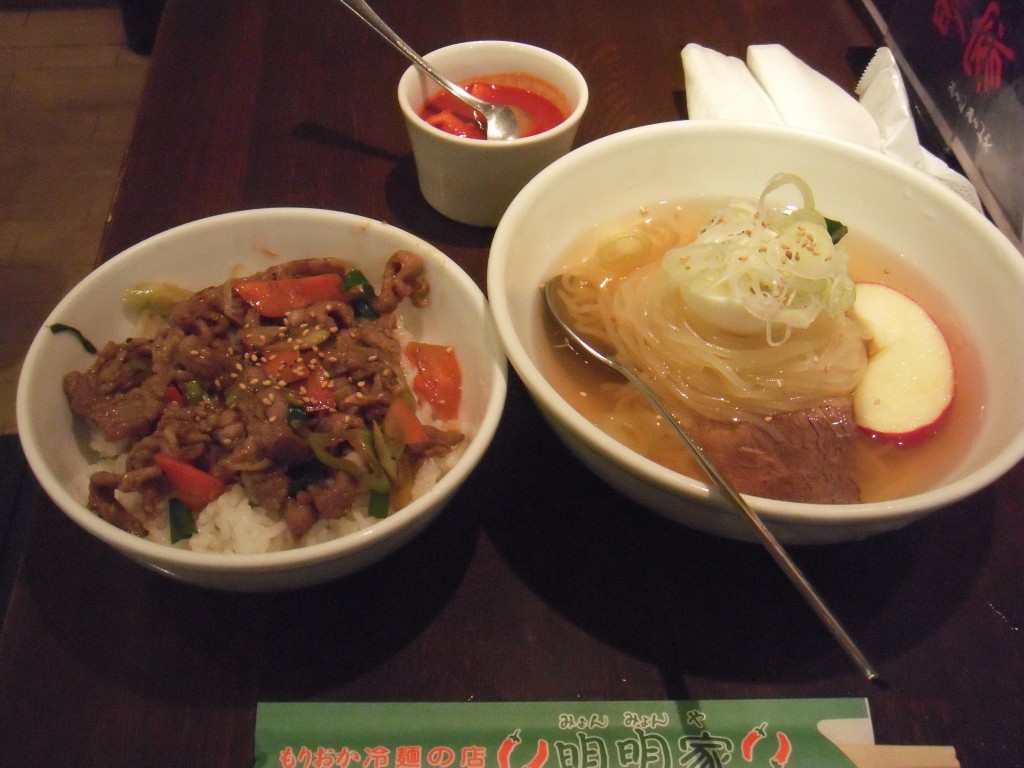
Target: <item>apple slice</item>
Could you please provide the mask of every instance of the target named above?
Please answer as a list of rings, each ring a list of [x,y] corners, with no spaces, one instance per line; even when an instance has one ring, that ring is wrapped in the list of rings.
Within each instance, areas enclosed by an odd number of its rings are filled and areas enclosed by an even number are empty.
[[[855,422],[870,433],[908,443],[932,434],[950,407],[954,391],[954,371],[951,353],[943,335],[932,319],[917,303],[897,290],[874,282],[857,284],[856,300],[852,311],[874,335],[868,346],[869,357],[866,371],[853,396]]]

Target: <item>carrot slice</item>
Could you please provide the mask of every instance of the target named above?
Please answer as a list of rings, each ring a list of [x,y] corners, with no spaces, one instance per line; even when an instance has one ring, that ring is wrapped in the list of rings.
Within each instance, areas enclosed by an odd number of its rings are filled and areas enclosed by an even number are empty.
[[[187,404],[184,396],[177,386],[170,384],[166,387],[163,399],[165,403],[169,404],[173,403],[183,407]]]
[[[199,512],[226,490],[226,484],[211,474],[167,454],[158,453],[153,456],[154,462],[162,471],[175,493],[185,505],[194,512]]]
[[[337,408],[337,401],[335,391],[330,383],[330,377],[322,369],[315,369],[301,383],[293,386],[298,388],[300,398],[307,412],[332,411]]]
[[[236,282],[233,287],[236,294],[265,317],[281,317],[293,310],[303,308],[319,301],[344,300],[344,290],[341,276],[335,273],[327,273],[319,275],[263,281],[244,280]]]
[[[408,402],[399,397],[392,401],[383,421],[384,434],[391,440],[401,446],[413,445],[425,442],[429,439],[426,431]]]
[[[450,346],[411,342],[406,346],[406,355],[417,371],[413,381],[413,390],[421,400],[429,403],[435,417],[446,420],[457,419],[461,397],[461,371],[454,351]]]
[[[267,375],[276,382],[289,383],[303,379],[309,375],[309,371],[301,354],[298,350],[288,346],[269,347],[265,352],[260,365]]]

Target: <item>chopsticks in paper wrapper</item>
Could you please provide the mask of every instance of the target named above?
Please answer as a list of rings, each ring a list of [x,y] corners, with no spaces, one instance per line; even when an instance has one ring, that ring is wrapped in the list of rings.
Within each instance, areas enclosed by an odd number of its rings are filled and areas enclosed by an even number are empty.
[[[889,48],[879,48],[857,84],[857,99],[799,59],[783,46],[774,44],[748,46],[745,62],[691,42],[681,52],[689,119],[695,120],[720,119],[781,124],[822,133],[870,148],[918,169],[944,184],[977,209],[983,210],[972,183],[920,146],[902,77]]]
[[[960,764],[956,757],[954,747],[944,746],[907,746],[885,745],[847,745],[839,744],[838,747],[857,768],[960,768]]]
[[[818,723],[818,731],[838,748],[856,768],[961,768],[954,749],[949,746],[923,746],[881,745],[875,744],[872,724],[870,718],[824,719]]]

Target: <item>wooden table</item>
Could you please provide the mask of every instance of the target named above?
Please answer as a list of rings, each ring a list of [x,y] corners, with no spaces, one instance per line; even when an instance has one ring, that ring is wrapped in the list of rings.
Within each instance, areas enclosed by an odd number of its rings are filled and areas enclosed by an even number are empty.
[[[513,377],[507,411],[493,448],[452,505],[421,537],[385,561],[343,581],[283,595],[233,595],[191,588],[138,568],[71,525],[30,480],[15,502],[29,529],[0,642],[0,762],[5,765],[156,766],[250,766],[256,702],[272,700],[380,701],[601,700],[849,696],[869,698],[879,743],[954,745],[965,767],[1024,765],[1024,563],[1023,466],[974,497],[897,532],[859,543],[798,550],[795,557],[890,683],[885,692],[865,683],[760,547],[712,538],[674,525],[610,492],[562,449]],[[393,90],[405,63],[348,12],[329,0],[170,0],[153,54],[149,78],[102,247],[102,259],[172,225],[234,209],[288,205],[324,207],[380,218],[417,233],[451,255],[482,285],[492,230],[456,225],[433,212],[421,198]],[[376,7],[422,52],[463,39],[512,38],[556,50],[577,64],[591,85],[591,101],[577,141],[685,115],[679,50],[692,40],[738,56],[753,42],[780,42],[848,89],[875,37],[854,8],[841,0],[588,0],[489,0],[482,2],[377,0]],[[5,459],[4,471],[25,472],[17,456]]]

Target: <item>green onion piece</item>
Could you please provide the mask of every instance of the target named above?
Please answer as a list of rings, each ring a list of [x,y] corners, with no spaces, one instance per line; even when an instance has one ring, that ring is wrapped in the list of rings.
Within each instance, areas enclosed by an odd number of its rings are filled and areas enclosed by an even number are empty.
[[[191,510],[180,500],[172,497],[169,501],[168,514],[169,531],[171,545],[179,541],[188,539],[197,532],[196,524]]]
[[[345,431],[345,437],[362,459],[367,468],[367,473],[364,479],[367,486],[373,490],[384,493],[390,493],[390,482],[376,451],[371,431],[367,429],[358,429]]]
[[[402,452],[402,447],[396,447],[387,437],[378,422],[374,422],[372,428],[372,437],[375,454],[383,470],[391,481],[398,481],[398,460]]]
[[[361,287],[364,291],[370,285],[369,282],[363,273],[358,269],[350,269],[345,275],[343,279],[343,284],[345,288]]]
[[[327,329],[323,328],[319,328],[303,334],[294,340],[294,347],[301,350],[314,348],[331,339],[331,332]]]
[[[75,327],[61,323],[55,323],[49,326],[51,332],[55,334],[63,332],[70,333],[76,337],[86,352],[93,354],[97,353],[97,348]]]
[[[267,325],[254,326],[246,327],[240,330],[238,335],[243,344],[250,348],[262,348],[268,346],[281,338],[285,335],[287,328],[283,326]]]
[[[368,511],[371,517],[382,519],[388,516],[390,505],[390,492],[384,492],[371,490]]]
[[[167,316],[174,305],[189,298],[193,292],[185,288],[174,284],[155,282],[145,282],[132,287],[123,294],[123,303],[126,308],[139,313],[148,312],[163,316]]]
[[[365,466],[364,475],[362,479],[365,485],[373,490],[384,492],[390,492],[390,482],[377,454],[374,444],[372,432],[368,429],[353,429],[343,432],[344,439],[350,444]]]
[[[342,471],[358,481],[365,487],[387,494],[390,490],[390,482],[379,461],[373,448],[370,429],[347,430],[342,436],[314,432],[308,435],[307,440],[316,458],[325,465]],[[347,442],[363,462],[365,469],[352,460],[331,453],[329,448],[340,440]]]
[[[356,316],[361,319],[376,319],[377,315],[372,308],[371,301],[374,296],[373,288],[363,273],[357,269],[353,269],[346,273],[343,279],[344,288],[359,288],[363,295],[355,299],[352,304]]]
[[[205,399],[207,395],[202,385],[198,380],[193,379],[185,382],[181,385],[182,393],[189,405],[195,405],[200,403]]]
[[[342,471],[365,487],[386,489],[386,477],[383,485],[373,477],[372,473],[355,462],[347,458],[335,455],[327,449],[339,440],[334,436],[324,433],[312,433],[307,436],[307,441],[318,461],[325,466]],[[355,452],[361,456],[360,451]]]
[[[229,408],[233,408],[238,405],[242,395],[242,392],[236,387],[230,387],[224,395],[225,405]]]
[[[849,231],[847,226],[838,221],[825,217],[826,227],[828,232],[831,237],[833,244],[838,243]]]
[[[357,318],[368,320],[376,319],[377,316],[369,302],[366,298],[360,297],[353,301],[352,305]]]
[[[342,470],[354,478],[360,479],[367,473],[353,462],[345,458],[333,454],[327,449],[337,441],[335,437],[326,433],[314,433],[308,435],[307,440],[316,458],[324,465],[332,468]]]
[[[308,412],[302,405],[294,403],[289,403],[287,407],[287,421],[293,426],[304,423],[308,420]]]

